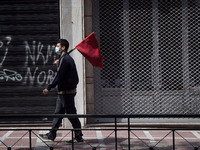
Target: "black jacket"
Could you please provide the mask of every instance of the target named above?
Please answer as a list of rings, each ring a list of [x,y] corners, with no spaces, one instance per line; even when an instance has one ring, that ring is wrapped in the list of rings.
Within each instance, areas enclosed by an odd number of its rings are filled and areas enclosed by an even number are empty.
[[[57,73],[54,79],[51,84],[48,85],[47,89],[50,90],[58,85],[58,91],[63,91],[72,89],[76,88],[79,81],[79,80],[76,67],[74,61],[72,57],[66,53],[59,59],[59,61],[57,69]]]

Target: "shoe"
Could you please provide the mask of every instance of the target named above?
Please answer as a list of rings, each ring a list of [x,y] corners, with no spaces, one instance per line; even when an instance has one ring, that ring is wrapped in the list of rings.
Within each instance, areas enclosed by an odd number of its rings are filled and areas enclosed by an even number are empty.
[[[83,143],[84,142],[83,138],[75,138],[72,140],[66,142],[71,144],[72,142],[75,143]]]
[[[54,136],[49,132],[50,133],[43,134],[39,134],[40,137],[45,140],[50,140],[54,141],[55,137],[56,136]]]

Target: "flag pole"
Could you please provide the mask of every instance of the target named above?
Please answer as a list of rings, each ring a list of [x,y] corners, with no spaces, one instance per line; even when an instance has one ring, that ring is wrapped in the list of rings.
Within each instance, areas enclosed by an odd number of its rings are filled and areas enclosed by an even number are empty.
[[[69,51],[68,54],[69,54],[75,50],[77,48],[75,47]]]

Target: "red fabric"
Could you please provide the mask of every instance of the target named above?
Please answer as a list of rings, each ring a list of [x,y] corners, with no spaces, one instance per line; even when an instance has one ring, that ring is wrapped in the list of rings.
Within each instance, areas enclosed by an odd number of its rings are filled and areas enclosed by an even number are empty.
[[[81,42],[76,46],[74,47],[87,59],[93,66],[103,68],[103,60],[99,50],[97,38],[95,37],[94,33],[92,33],[88,36]]]

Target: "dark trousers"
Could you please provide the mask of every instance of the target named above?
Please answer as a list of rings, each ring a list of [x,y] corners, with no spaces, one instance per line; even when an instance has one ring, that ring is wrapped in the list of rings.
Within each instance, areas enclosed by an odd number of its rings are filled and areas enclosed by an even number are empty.
[[[77,114],[75,105],[74,100],[74,98],[76,94],[64,94],[62,95],[58,95],[56,104],[56,108],[54,113],[57,114]],[[50,131],[55,137],[56,135],[56,133],[61,123],[63,118],[54,118],[53,121],[52,125],[52,129]],[[81,124],[78,118],[68,118],[72,125],[74,129],[79,128],[79,129],[81,128]],[[83,134],[82,134],[81,130],[75,130],[75,138],[82,138]]]

